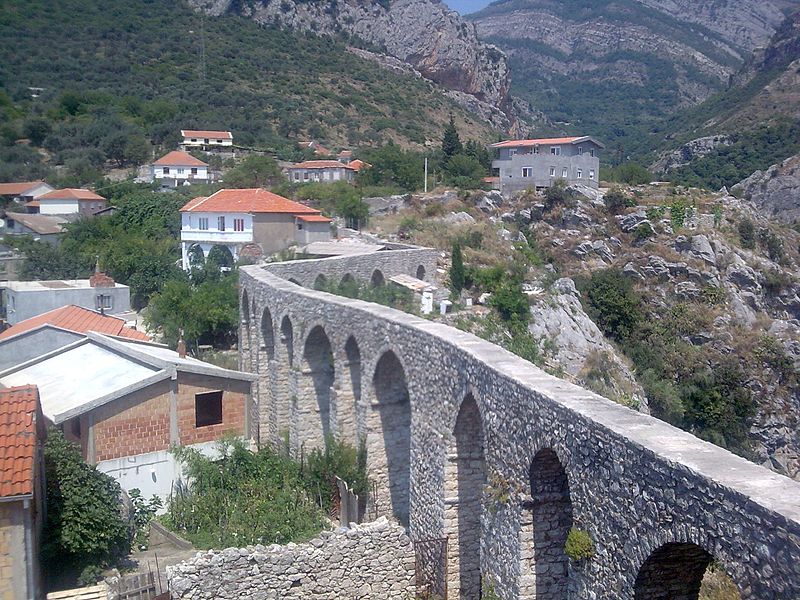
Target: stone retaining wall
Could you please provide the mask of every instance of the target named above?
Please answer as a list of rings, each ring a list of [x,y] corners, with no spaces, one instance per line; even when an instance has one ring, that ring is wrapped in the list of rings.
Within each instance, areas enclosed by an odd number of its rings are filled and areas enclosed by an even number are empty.
[[[414,595],[414,556],[411,542],[402,527],[381,518],[374,522],[335,532],[325,532],[308,543],[251,547],[199,553],[196,558],[166,569],[172,598],[203,599],[277,599],[332,600],[347,599],[404,600]]]

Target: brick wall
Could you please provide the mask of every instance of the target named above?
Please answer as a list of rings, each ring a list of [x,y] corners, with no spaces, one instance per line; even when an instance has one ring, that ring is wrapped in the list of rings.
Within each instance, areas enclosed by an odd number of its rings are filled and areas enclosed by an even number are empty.
[[[170,381],[163,381],[95,410],[94,419],[95,460],[99,461],[168,449],[170,445],[170,424],[169,403]]]
[[[217,440],[229,433],[240,435],[246,435],[245,428],[245,416],[247,395],[249,391],[250,383],[229,380],[201,375],[180,373],[178,383],[178,424],[180,435],[180,445],[188,445]],[[195,394],[216,390],[223,390],[222,407],[222,423],[199,428],[195,427]]]

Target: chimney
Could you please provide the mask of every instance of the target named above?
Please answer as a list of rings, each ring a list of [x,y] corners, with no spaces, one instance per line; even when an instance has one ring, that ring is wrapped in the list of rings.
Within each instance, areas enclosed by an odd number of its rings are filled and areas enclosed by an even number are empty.
[[[96,262],[95,270],[89,280],[90,286],[96,288],[111,288],[115,287],[115,281],[110,277],[101,271],[99,265],[99,256]]]
[[[186,358],[186,344],[184,338],[184,334],[183,329],[179,329],[179,338],[177,344],[177,351],[180,358]]]

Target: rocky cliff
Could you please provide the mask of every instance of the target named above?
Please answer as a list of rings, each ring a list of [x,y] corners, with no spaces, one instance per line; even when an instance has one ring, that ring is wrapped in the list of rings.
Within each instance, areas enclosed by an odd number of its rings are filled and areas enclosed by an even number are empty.
[[[384,50],[388,54],[410,64],[424,76],[449,89],[468,94],[507,113],[511,110],[509,70],[504,53],[495,47],[479,41],[474,27],[438,0],[408,0],[382,1],[340,0],[333,2],[288,0],[189,0],[189,4],[212,15],[237,13],[263,23],[326,35],[345,34],[353,36]]]
[[[732,193],[751,202],[764,213],[787,222],[792,222],[800,220],[800,155],[788,158],[779,164],[773,165],[765,171],[757,171],[731,189]]]

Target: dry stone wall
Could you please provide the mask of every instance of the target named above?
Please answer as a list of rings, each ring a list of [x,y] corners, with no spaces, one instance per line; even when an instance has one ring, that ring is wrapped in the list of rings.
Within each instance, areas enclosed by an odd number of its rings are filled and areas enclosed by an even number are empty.
[[[407,523],[410,537],[418,541],[459,535],[459,523],[479,523],[479,543],[461,536],[457,547],[468,548],[448,568],[455,588],[471,586],[476,574],[470,560],[479,552],[480,577],[493,581],[502,598],[562,597],[588,599],[661,597],[652,590],[678,589],[670,573],[697,573],[713,555],[735,581],[744,599],[800,598],[800,485],[649,416],[631,410],[550,375],[498,347],[453,328],[381,306],[303,288],[286,281],[293,264],[241,268],[242,295],[253,305],[247,321],[253,332],[255,317],[268,307],[277,331],[283,319],[291,322],[291,343],[299,353],[315,327],[323,329],[333,353],[333,390],[343,389],[343,378],[360,380],[358,400],[351,394],[329,394],[331,427],[338,434],[341,397],[355,403],[356,440],[367,439],[370,475],[378,485],[374,511]],[[563,556],[563,539],[571,525],[587,531],[594,543],[594,556],[577,562]],[[456,421],[467,399],[475,403],[480,424]],[[478,502],[463,493],[478,486],[458,482],[477,479],[482,469],[486,480]],[[291,405],[292,399],[275,393],[275,407]],[[346,347],[358,347],[358,363],[351,364]],[[348,258],[336,262],[337,275],[349,268]],[[370,266],[355,257],[363,274]],[[277,369],[285,369],[279,353]],[[477,439],[479,448],[464,442]]]
[[[353,599],[404,600],[414,595],[414,557],[411,542],[402,527],[380,518],[376,522],[334,532],[325,532],[308,543],[251,547],[199,553],[196,558],[166,569],[172,597],[199,600],[225,599],[338,600]]]

